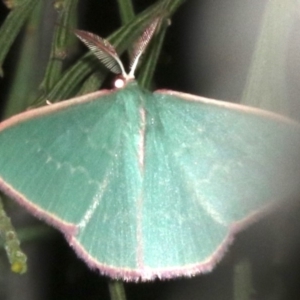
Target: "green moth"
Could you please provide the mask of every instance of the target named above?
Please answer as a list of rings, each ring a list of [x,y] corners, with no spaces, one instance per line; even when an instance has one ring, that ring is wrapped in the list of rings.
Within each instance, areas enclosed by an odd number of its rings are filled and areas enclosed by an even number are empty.
[[[20,203],[36,216],[59,229],[79,256],[92,268],[112,277],[127,280],[148,280],[192,275],[210,271],[223,256],[235,233],[262,214],[297,192],[300,169],[300,125],[294,121],[266,111],[172,91],[158,91],[154,93],[141,89],[134,80],[134,72],[139,57],[146,47],[157,25],[157,20],[146,30],[135,47],[130,74],[126,73],[114,48],[106,41],[90,33],[76,30],[77,35],[113,73],[122,73],[124,86],[110,91],[104,90],[22,113],[0,123],[0,187],[2,191]]]

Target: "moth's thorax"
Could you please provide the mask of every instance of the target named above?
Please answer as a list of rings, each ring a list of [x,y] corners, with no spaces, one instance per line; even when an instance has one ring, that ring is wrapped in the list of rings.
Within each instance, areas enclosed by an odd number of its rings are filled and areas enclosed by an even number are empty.
[[[115,88],[114,91],[118,96],[122,103],[127,103],[129,106],[131,102],[131,104],[137,107],[143,106],[145,101],[144,93],[145,91],[140,87],[135,79],[131,79],[133,80],[129,80],[125,81],[125,85],[123,87],[119,88]]]

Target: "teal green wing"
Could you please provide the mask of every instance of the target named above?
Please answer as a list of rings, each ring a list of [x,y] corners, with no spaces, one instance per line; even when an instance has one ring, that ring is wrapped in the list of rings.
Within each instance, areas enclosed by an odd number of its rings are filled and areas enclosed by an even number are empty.
[[[174,92],[154,92],[154,98],[146,102],[147,125],[146,130],[143,217],[141,224],[144,241],[144,264],[150,269],[161,270],[161,277],[169,277],[209,271],[221,257],[232,239],[233,234],[269,207],[290,197],[299,185],[300,165],[300,127],[297,123],[271,113],[246,107]]]
[[[0,187],[7,194],[16,199],[38,217],[44,219],[61,230],[78,253],[91,267],[100,269],[104,273],[108,274],[112,271],[115,278],[120,270],[133,270],[137,268],[136,202],[141,190],[141,174],[138,164],[137,141],[135,137],[139,134],[139,100],[134,91],[110,92],[99,92],[59,104],[23,113],[2,123],[0,127]]]
[[[141,91],[133,84],[115,93],[103,92],[92,94],[63,103],[25,113],[0,124],[0,188],[29,209],[32,213],[59,228],[66,236],[70,244],[89,266],[111,276],[131,280],[173,277],[209,271],[222,256],[235,231],[267,207],[290,195],[299,181],[295,176],[299,174],[298,151],[300,144],[299,124],[262,111],[172,92],[151,94]]]

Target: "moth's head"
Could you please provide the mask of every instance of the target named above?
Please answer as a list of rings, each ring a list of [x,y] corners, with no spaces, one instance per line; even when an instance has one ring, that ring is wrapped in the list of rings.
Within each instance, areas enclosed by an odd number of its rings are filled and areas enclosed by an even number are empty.
[[[74,30],[75,34],[94,54],[109,70],[117,75],[114,84],[115,88],[120,88],[124,87],[127,83],[135,79],[134,74],[141,56],[144,52],[152,37],[159,23],[160,18],[156,18],[146,29],[141,36],[137,41],[134,46],[131,56],[129,68],[129,73],[126,73],[125,69],[113,45],[106,40],[92,33],[80,30]]]
[[[118,75],[117,74],[113,80],[112,85],[115,89],[122,89],[124,87],[130,82],[134,81],[136,79],[133,77],[125,77],[121,74]]]

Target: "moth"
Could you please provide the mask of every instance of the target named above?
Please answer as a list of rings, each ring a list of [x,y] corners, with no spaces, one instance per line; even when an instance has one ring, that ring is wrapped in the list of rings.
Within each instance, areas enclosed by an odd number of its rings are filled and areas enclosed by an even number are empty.
[[[76,34],[107,68],[122,76],[114,90],[103,90],[19,114],[0,124],[0,189],[27,209],[34,215],[52,225],[62,232],[70,245],[89,267],[111,277],[131,281],[189,276],[210,271],[223,256],[233,238],[234,234],[266,212],[297,192],[300,170],[299,156],[300,142],[300,125],[296,122],[276,114],[258,109],[168,90],[163,90],[152,93],[139,87],[133,76],[140,57],[154,34],[159,21],[155,20],[144,32],[135,47],[129,73],[127,74],[115,49],[109,42],[91,33],[77,30]]]

